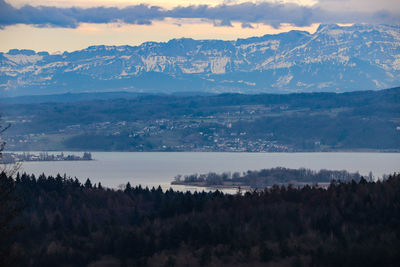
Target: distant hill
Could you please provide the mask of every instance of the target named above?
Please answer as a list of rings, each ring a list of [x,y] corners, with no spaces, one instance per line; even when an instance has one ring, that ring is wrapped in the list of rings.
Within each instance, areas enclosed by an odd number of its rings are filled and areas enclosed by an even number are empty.
[[[133,98],[141,96],[148,96],[156,94],[130,92],[122,91],[116,91],[114,92],[102,92],[80,93],[68,93],[45,95],[29,95],[9,97],[4,97],[0,98],[0,103],[7,104],[22,104],[45,103],[58,103],[81,102],[93,100],[108,100],[120,98],[125,99]],[[178,92],[170,94],[157,94],[158,96],[163,95],[187,97],[192,96],[210,96],[215,94],[210,93],[198,92],[193,91],[191,92]]]
[[[114,91],[124,90],[138,92],[156,93],[186,92],[191,91],[219,93],[224,92],[264,93],[311,92],[317,91],[332,92],[341,92],[370,89],[383,89],[400,85],[400,26],[378,25],[363,25],[343,27],[334,25],[321,25],[313,35],[303,31],[292,31],[275,35],[267,35],[233,41],[209,40],[175,39],[164,43],[148,42],[138,46],[92,46],[82,50],[57,54],[27,50],[11,50],[7,53],[0,53],[0,90],[3,95],[13,96],[18,95],[50,94],[70,92]]]
[[[74,94],[47,96],[21,97],[7,99],[0,105],[3,122],[13,124],[3,135],[7,144],[7,149],[23,151],[27,150],[40,151],[44,150],[123,151],[247,151],[251,152],[272,151],[400,151],[400,87],[386,90],[339,93],[248,94],[193,95],[189,96],[116,93]]]

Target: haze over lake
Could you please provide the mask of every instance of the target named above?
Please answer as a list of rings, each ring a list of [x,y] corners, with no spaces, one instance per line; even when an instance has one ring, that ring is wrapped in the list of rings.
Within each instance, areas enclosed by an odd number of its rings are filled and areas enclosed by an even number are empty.
[[[346,170],[350,172],[358,172],[362,175],[367,175],[371,170],[376,178],[381,177],[382,175],[400,171],[400,153],[254,153],[180,152],[92,152],[94,161],[25,162],[21,165],[23,171],[37,175],[44,173],[48,175],[55,175],[59,173],[78,178],[82,183],[89,177],[93,183],[101,182],[103,186],[116,188],[120,185],[129,182],[133,185],[139,185],[151,187],[160,185],[164,190],[171,187],[170,183],[177,174],[186,174],[215,172],[219,173],[228,171],[233,172],[237,171],[258,170],[265,168],[281,167],[294,168],[308,168],[314,170],[326,169],[333,170]],[[174,189],[194,189],[193,187],[173,186]],[[83,154],[78,152],[64,152],[64,154]]]

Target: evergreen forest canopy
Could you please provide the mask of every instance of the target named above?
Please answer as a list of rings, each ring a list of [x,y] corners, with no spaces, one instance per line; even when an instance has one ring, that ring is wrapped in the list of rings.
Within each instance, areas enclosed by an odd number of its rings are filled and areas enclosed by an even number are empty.
[[[5,120],[13,125],[4,135],[9,150],[28,150],[39,151],[43,150],[116,151],[265,151],[350,151],[400,151],[400,88],[378,91],[363,91],[339,94],[333,93],[267,94],[253,95],[232,94],[210,95],[154,95],[123,93],[72,94],[24,97],[3,99],[2,105]]]
[[[0,259],[2,266],[166,266],[241,266],[245,264],[255,266],[396,266],[400,260],[400,174],[393,174],[383,181],[369,182],[363,178],[358,181],[344,182],[332,181],[327,189],[306,186],[299,188],[276,186],[263,190],[234,195],[226,195],[218,191],[212,193],[163,191],[159,188],[133,187],[128,183],[123,191],[104,188],[99,184],[92,184],[89,178],[83,185],[76,179],[60,176],[52,177],[18,174],[14,180],[3,172],[0,176],[0,189],[9,188],[17,198],[11,196],[7,203],[23,209],[10,225],[22,229],[17,232],[0,236]]]

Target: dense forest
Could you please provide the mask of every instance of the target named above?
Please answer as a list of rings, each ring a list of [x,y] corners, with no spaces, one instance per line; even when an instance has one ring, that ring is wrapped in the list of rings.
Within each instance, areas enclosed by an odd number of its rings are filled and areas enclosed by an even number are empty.
[[[51,150],[68,151],[72,150],[107,151],[248,151],[252,152],[267,151],[318,151],[361,150],[400,151],[400,87],[386,90],[353,92],[339,94],[333,93],[269,94],[252,95],[232,94],[210,95],[154,95],[119,93],[75,94],[13,98],[5,100],[1,103],[5,121],[11,123],[12,127],[5,135],[9,150],[32,151]]]
[[[64,176],[48,177],[19,174],[13,179],[3,173],[0,177],[0,192],[10,192],[1,196],[1,227],[2,233],[0,242],[2,266],[210,266],[397,266],[400,258],[400,175],[394,174],[382,181],[370,182],[361,177],[359,181],[344,182],[332,181],[327,189],[306,186],[299,188],[276,186],[264,190],[231,195],[214,192],[183,193],[170,190],[164,192],[159,188],[132,187],[128,182],[123,190],[114,190],[105,188],[88,180],[82,185],[77,179]],[[5,223],[3,217],[13,218]]]

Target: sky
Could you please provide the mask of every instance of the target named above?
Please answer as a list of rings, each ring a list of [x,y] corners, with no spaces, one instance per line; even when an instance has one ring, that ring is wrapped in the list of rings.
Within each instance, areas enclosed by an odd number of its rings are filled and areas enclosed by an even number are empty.
[[[171,0],[167,1],[157,0],[46,0],[0,0],[0,51],[6,52],[10,49],[32,49],[38,51],[60,52],[83,49],[91,45],[138,45],[147,41],[167,41],[174,38],[215,39],[230,40],[296,30],[303,30],[314,33],[320,23],[333,23],[347,25],[360,23],[400,25],[400,0],[209,0]]]

